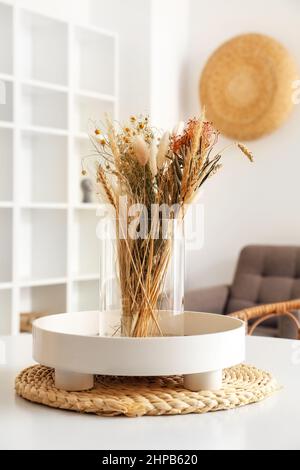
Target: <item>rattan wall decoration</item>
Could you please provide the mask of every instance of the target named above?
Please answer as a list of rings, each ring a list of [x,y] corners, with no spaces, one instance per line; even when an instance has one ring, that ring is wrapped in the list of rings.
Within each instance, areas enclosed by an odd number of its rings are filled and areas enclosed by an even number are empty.
[[[292,84],[298,77],[296,64],[285,47],[272,38],[261,34],[244,34],[230,40],[219,47],[209,59],[203,71],[200,81],[200,95],[201,105],[206,107],[207,116],[224,135],[239,140],[253,140],[270,133],[281,126],[291,112],[293,106],[292,97]]]

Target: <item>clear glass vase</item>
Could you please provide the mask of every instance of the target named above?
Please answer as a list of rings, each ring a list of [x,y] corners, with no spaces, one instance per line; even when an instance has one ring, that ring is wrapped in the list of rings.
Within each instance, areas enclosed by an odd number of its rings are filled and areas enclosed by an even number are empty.
[[[100,241],[100,320],[99,335],[104,336],[111,336],[140,337],[184,334],[183,314],[184,308],[185,247],[184,228],[184,223],[182,219],[142,219],[131,221],[107,217],[100,221],[98,229]]]

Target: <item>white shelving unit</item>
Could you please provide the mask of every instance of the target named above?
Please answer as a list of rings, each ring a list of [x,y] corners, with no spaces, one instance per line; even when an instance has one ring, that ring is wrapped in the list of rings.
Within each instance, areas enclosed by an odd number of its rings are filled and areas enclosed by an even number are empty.
[[[20,240],[19,259],[19,269],[17,276],[20,281],[31,281],[44,280],[48,278],[53,279],[67,276],[67,258],[65,254],[67,251],[67,213],[65,210],[51,209],[22,208],[20,215],[20,225],[22,228],[22,236]]]
[[[21,7],[14,1],[0,0],[0,90],[5,89],[5,103],[0,105],[0,334],[19,334],[19,313],[38,312],[50,314],[94,309],[98,308],[98,242],[96,236],[96,201],[90,204],[83,204],[81,190],[81,158],[90,154],[92,150],[87,135],[90,120],[100,120],[106,112],[116,119],[118,115],[118,38],[116,34],[86,26],[49,17]]]
[[[0,48],[0,73],[5,74],[12,75],[13,71],[13,10],[10,5],[5,3],[0,3],[0,44],[5,46]]]
[[[38,203],[40,202],[57,204],[62,203],[67,203],[68,198],[68,194],[66,182],[68,177],[68,137],[62,136],[52,135],[29,131],[23,131],[20,136],[22,152],[22,160],[20,164],[23,182],[22,187],[22,203]]]
[[[93,280],[83,281],[78,281],[74,282],[74,290],[72,302],[72,307],[73,311],[86,311],[97,310],[99,305],[98,292],[99,281],[97,280],[91,281]]]
[[[0,290],[0,326],[1,334],[4,335],[8,335],[11,333],[12,329],[12,319],[11,315],[12,307],[12,289],[7,288],[5,289]]]
[[[88,211],[76,207],[74,215],[73,246],[73,251],[75,255],[72,259],[72,273],[73,277],[88,276],[99,271],[99,257],[97,256],[98,246],[98,242],[97,237],[95,237],[97,221],[94,210]]]
[[[68,93],[63,91],[59,91],[35,85],[21,84],[21,98],[20,121],[22,126],[27,126],[40,127],[63,130],[68,130]]]
[[[22,78],[52,83],[54,84],[68,86],[68,24],[51,18],[45,17],[29,11],[21,10],[19,17],[19,29],[21,37],[19,52],[20,52],[20,71]]]
[[[0,184],[0,201],[4,202],[12,202],[13,196],[13,133],[12,129],[0,128],[0,149],[1,161]]]
[[[10,79],[5,78],[5,75],[2,79],[2,86],[5,90],[5,105],[2,104],[0,107],[0,123],[4,125],[4,127],[12,127],[14,119],[14,82]]]
[[[12,246],[13,224],[13,210],[9,208],[0,208],[0,228],[1,226],[0,235],[0,248],[1,252],[0,273],[0,283],[7,283],[12,282]]]
[[[44,312],[50,314],[60,313],[66,310],[66,284],[55,284],[51,285],[37,286],[29,287],[25,287],[20,289],[20,303],[22,311]]]

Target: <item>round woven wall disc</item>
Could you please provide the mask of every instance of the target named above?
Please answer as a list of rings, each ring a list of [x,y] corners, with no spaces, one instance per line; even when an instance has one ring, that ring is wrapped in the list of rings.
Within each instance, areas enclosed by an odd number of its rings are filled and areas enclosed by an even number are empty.
[[[238,140],[251,140],[256,139],[277,129],[287,118],[293,107],[292,96],[293,90],[292,86],[298,75],[296,66],[294,61],[285,48],[275,40],[262,34],[246,34],[234,38],[222,45],[210,58],[205,67],[200,80],[200,98],[202,106],[205,106],[207,117],[222,134]]]

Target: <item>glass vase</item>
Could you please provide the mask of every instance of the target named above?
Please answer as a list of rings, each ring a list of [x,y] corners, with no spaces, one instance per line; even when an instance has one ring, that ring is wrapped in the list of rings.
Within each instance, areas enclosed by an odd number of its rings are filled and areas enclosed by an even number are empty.
[[[103,336],[113,336],[138,337],[180,335],[184,334],[183,312],[184,308],[185,246],[184,229],[184,223],[182,219],[152,219],[124,220],[108,217],[99,222],[100,242],[100,311],[99,334]]]

